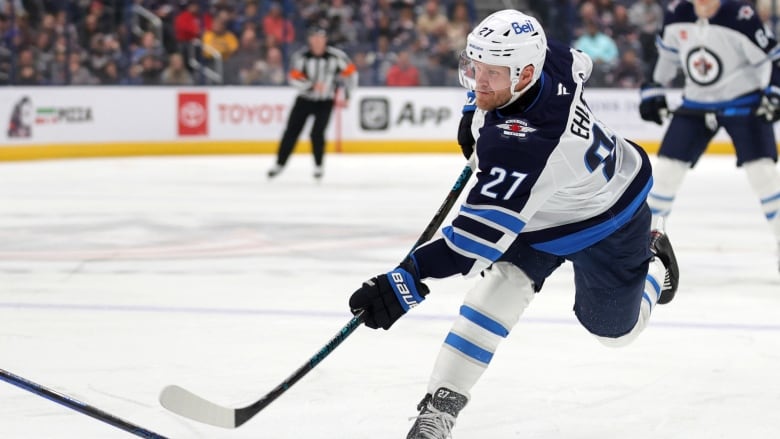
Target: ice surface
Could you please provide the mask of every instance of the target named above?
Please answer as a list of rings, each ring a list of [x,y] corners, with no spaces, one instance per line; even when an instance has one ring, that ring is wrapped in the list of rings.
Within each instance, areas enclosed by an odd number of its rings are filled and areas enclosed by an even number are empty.
[[[165,411],[156,400],[163,386],[176,383],[218,403],[241,406],[263,396],[316,353],[349,319],[347,297],[365,278],[391,269],[410,249],[465,165],[459,155],[331,155],[327,157],[325,178],[317,185],[310,156],[295,155],[283,175],[270,182],[264,177],[273,157],[255,156],[105,159],[0,163],[0,367],[171,438],[295,438],[350,439],[405,437],[440,345],[472,279],[432,281],[429,299],[386,332],[361,328],[293,388],[238,430],[225,430],[192,422]],[[565,265],[552,276],[498,352],[457,423],[456,438],[637,438],[769,438],[780,432],[780,286],[775,243],[742,171],[735,168],[733,157],[707,155],[685,181],[668,226],[681,268],[681,287],[674,302],[657,308],[648,330],[631,346],[619,349],[602,348],[574,319],[571,266]],[[0,381],[0,438],[123,438],[131,435]]]

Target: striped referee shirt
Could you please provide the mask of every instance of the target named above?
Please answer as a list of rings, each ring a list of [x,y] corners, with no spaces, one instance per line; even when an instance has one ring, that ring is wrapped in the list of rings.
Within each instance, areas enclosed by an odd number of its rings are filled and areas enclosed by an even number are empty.
[[[358,74],[356,68],[345,52],[328,45],[323,55],[317,56],[312,53],[309,48],[304,48],[294,53],[291,59],[291,68],[289,74],[289,83],[299,90],[299,96],[311,100],[333,100],[337,89],[343,87],[345,94],[345,99],[349,98],[351,91],[357,86]]]

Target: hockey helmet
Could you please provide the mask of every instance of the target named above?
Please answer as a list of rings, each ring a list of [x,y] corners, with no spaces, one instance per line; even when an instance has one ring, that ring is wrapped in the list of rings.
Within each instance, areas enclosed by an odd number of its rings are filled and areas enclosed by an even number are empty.
[[[472,90],[476,89],[476,77],[474,62],[497,66],[504,66],[509,68],[509,82],[505,87],[510,87],[514,96],[514,89],[520,79],[520,75],[524,68],[529,64],[534,66],[534,74],[530,85],[536,82],[541,75],[547,49],[547,39],[540,23],[533,17],[513,9],[506,9],[491,14],[475,27],[473,31],[467,36],[467,45],[460,58],[460,81],[463,86]]]

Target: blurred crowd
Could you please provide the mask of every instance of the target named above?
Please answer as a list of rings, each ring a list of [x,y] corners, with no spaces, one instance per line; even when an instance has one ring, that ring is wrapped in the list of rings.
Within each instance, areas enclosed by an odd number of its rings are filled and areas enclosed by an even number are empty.
[[[329,29],[329,43],[346,51],[359,69],[360,86],[457,86],[457,62],[468,32],[488,12],[479,8],[491,2],[476,0],[281,0],[0,0],[0,85],[180,85],[224,84],[233,85],[286,85],[286,68],[290,55],[305,44],[306,29],[316,25]],[[551,38],[562,39],[591,56],[596,66],[590,82],[593,86],[634,88],[650,77],[656,56],[655,37],[662,25],[666,0],[543,0],[518,2],[525,11],[539,18]],[[774,5],[768,0],[757,1],[760,16],[770,25]]]

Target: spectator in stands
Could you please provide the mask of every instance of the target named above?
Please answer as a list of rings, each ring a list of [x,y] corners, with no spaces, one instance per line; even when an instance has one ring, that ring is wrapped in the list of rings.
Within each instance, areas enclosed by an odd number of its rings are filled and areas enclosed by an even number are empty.
[[[22,49],[18,55],[16,77],[16,83],[19,85],[41,85],[41,79],[36,67],[36,62],[33,51],[29,49]]]
[[[613,23],[614,19],[614,6],[613,0],[590,0],[595,4],[596,12],[599,18],[600,26],[601,29],[610,29]]]
[[[326,18],[326,6],[319,0],[297,0],[295,4],[295,11],[302,26],[299,30],[307,29],[313,27],[327,27],[323,22]]]
[[[337,44],[343,46],[351,46],[359,42],[358,31],[355,20],[348,16],[335,15],[328,19],[329,23],[329,33],[330,35],[329,40],[333,41],[333,44]]]
[[[277,47],[273,47],[268,50],[265,60],[257,62],[255,67],[258,72],[257,79],[251,84],[256,85],[279,86],[287,84],[287,73],[285,69],[281,50]]]
[[[658,54],[655,44],[657,34],[663,25],[664,14],[663,10],[656,0],[639,0],[630,7],[628,14],[630,22],[638,29],[639,35],[639,43],[641,47],[641,58],[645,69],[644,76],[648,78],[652,78],[652,73]]]
[[[70,76],[70,85],[93,85],[97,84],[96,78],[90,73],[88,69],[83,66],[80,52],[74,52],[69,55],[68,62],[68,68]]]
[[[354,53],[353,58],[352,58],[358,73],[358,86],[374,86],[381,85],[377,82],[374,69],[372,65],[368,60],[367,52],[362,51],[358,51]]]
[[[638,34],[636,26],[630,21],[628,14],[628,9],[623,5],[619,4],[614,6],[614,11],[613,20],[610,29],[610,35],[620,48],[621,44],[632,45],[632,40],[636,40]]]
[[[598,28],[602,25],[595,5],[590,1],[585,1],[580,5],[578,13],[579,23],[574,33],[575,38],[578,38],[586,33],[586,26],[590,23],[594,23]]]
[[[407,50],[403,50],[398,53],[396,61],[388,70],[386,80],[386,85],[391,86],[420,86],[420,77],[419,70],[410,62],[409,53]]]
[[[405,48],[419,37],[417,33],[413,8],[409,6],[404,6],[399,12],[398,19],[394,20],[391,26],[392,38],[391,42],[394,47],[399,48]]]
[[[183,56],[178,53],[170,54],[168,66],[161,72],[160,83],[163,85],[178,85],[182,86],[190,85],[194,85],[194,81],[190,72],[186,69]]]
[[[253,27],[249,26],[244,28],[241,37],[238,49],[236,51],[225,64],[224,69],[226,84],[241,84],[246,85],[252,83],[252,77],[251,73],[257,61],[263,58],[263,51],[257,38],[257,35]]]
[[[396,54],[390,50],[390,45],[388,36],[380,34],[376,40],[376,48],[367,54],[367,60],[374,70],[374,82],[378,84],[385,84],[386,82],[387,73],[390,67],[396,61]]]
[[[105,48],[105,39],[107,35],[100,34],[96,34],[90,43],[88,50],[88,55],[85,63],[87,68],[96,76],[100,78],[100,73],[99,73],[110,59]]]
[[[192,40],[199,39],[202,33],[212,27],[212,16],[205,10],[201,15],[199,4],[199,0],[182,0],[181,3],[183,10],[174,18],[174,32],[177,42],[184,45],[188,45]]]
[[[96,35],[103,35],[98,28],[98,17],[95,15],[87,15],[84,20],[78,28],[78,45],[83,48],[88,48],[91,42]]]
[[[279,43],[292,43],[296,37],[295,31],[291,21],[284,17],[281,5],[275,1],[270,7],[268,13],[263,19],[263,28],[266,35],[272,35]]]
[[[102,85],[117,85],[122,84],[122,79],[120,76],[116,62],[110,59],[102,68],[97,74],[98,81]]]
[[[332,0],[325,13],[327,20],[332,23],[335,19],[342,23],[350,23],[353,21],[354,13],[354,9],[352,5],[346,4],[344,0]]]
[[[159,85],[162,72],[162,62],[158,59],[151,55],[146,55],[141,60],[139,64],[134,65],[133,68],[138,70],[138,78],[140,78],[140,85]]]
[[[622,88],[639,88],[644,81],[643,66],[635,50],[628,48],[621,53],[620,61],[616,67],[611,71],[609,85]]]
[[[443,65],[439,56],[429,56],[426,61],[426,63],[421,70],[421,81],[420,85],[427,86],[443,86],[448,85],[448,69]]]
[[[424,5],[424,12],[418,16],[416,20],[416,30],[421,35],[441,35],[446,34],[449,25],[449,21],[447,17],[442,11],[438,0],[427,0]],[[466,33],[471,30],[470,28]]]
[[[449,20],[449,24],[446,28],[446,35],[448,44],[454,56],[457,56],[466,47],[466,37],[473,27],[469,14],[468,8],[465,3],[455,3],[452,9]]]
[[[252,29],[255,33],[259,33],[262,29],[262,15],[261,15],[256,1],[249,1],[244,6],[243,12],[235,17],[230,30],[236,35],[242,35],[247,28]]]
[[[68,85],[68,77],[69,73],[67,71],[69,67],[67,62],[66,49],[64,48],[59,48],[55,47],[54,52],[54,58],[47,67],[46,71],[47,73],[47,83],[50,85]]]
[[[48,83],[48,67],[54,58],[52,35],[46,32],[39,32],[35,39],[35,45],[31,47],[35,60],[35,70],[39,73],[42,83]]]
[[[105,7],[104,3],[99,0],[93,0],[90,4],[88,10],[87,17],[94,16],[97,26],[98,32],[105,34],[106,33],[110,33],[115,28],[115,24],[110,12]]]
[[[767,28],[772,30],[775,35],[778,35],[779,28],[778,27],[778,15],[780,15],[780,0],[757,0],[756,5],[756,10],[761,20]]]
[[[155,34],[151,31],[147,31],[142,35],[140,45],[133,50],[131,58],[131,63],[138,64],[143,57],[147,56],[151,56],[159,60],[163,60],[166,56],[164,50],[161,46]]]
[[[205,31],[202,38],[204,46],[214,49],[220,56],[223,62],[227,60],[238,50],[239,44],[238,40],[234,34],[227,29],[226,24],[226,17],[221,14],[213,21],[212,29]],[[208,50],[204,47],[203,55],[207,59],[213,58],[212,50]]]
[[[574,47],[590,56],[594,63],[594,68],[588,83],[595,87],[602,87],[606,85],[606,76],[609,72],[616,64],[618,60],[618,49],[614,41],[608,36],[601,31],[596,23],[591,21],[586,24],[586,33],[575,41]]]
[[[169,1],[161,1],[156,3],[153,12],[160,21],[161,27],[161,40],[160,42],[166,53],[172,53],[178,51],[178,45],[176,39],[174,27],[174,17],[175,19],[174,9]]]

